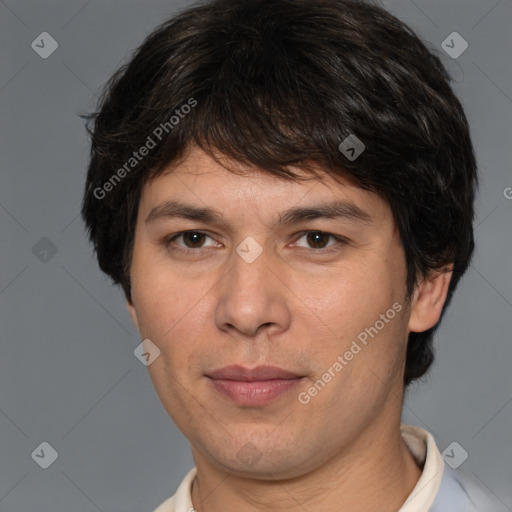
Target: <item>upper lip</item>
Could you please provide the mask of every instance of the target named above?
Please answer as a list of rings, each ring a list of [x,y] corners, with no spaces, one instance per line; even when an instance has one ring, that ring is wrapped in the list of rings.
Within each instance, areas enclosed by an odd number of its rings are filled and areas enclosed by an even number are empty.
[[[251,369],[236,365],[230,365],[207,373],[207,376],[213,379],[218,379],[242,381],[259,381],[277,379],[291,379],[301,377],[296,373],[274,366],[259,366]]]

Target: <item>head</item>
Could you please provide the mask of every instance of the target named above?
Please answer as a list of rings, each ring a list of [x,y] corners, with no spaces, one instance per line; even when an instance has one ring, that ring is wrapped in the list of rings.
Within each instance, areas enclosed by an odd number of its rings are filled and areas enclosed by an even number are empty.
[[[377,5],[352,0],[274,1],[219,0],[193,7],[158,27],[106,84],[97,112],[88,116],[92,145],[82,212],[101,267],[123,290],[140,337],[152,339],[162,354],[148,369],[166,410],[194,444],[221,461],[233,436],[240,447],[250,439],[260,440],[259,450],[282,455],[267,466],[289,475],[285,461],[295,468],[298,461],[288,452],[299,437],[312,449],[295,456],[311,465],[326,454],[307,438],[321,440],[344,419],[357,416],[340,443],[347,442],[362,424],[369,423],[385,410],[400,411],[390,396],[425,374],[433,362],[432,337],[459,281],[469,265],[474,246],[472,227],[476,164],[465,115],[439,59],[405,25]],[[276,364],[300,374],[303,396],[285,411],[282,407],[236,408],[211,393],[206,374],[222,365]],[[270,439],[271,413],[292,413],[297,420]],[[318,215],[318,206],[342,202],[341,216]],[[365,149],[356,156],[344,151],[355,135]],[[237,249],[250,236],[246,249],[257,258],[250,262]],[[333,367],[338,355],[353,354],[341,370]],[[327,240],[319,233],[300,236],[305,230],[338,235]],[[338,423],[326,424],[325,418],[335,410]],[[215,420],[205,408],[207,401],[219,415]],[[182,231],[201,231],[191,236],[175,238]],[[302,208],[300,214],[284,215],[293,208]],[[316,393],[307,389],[320,380]]]

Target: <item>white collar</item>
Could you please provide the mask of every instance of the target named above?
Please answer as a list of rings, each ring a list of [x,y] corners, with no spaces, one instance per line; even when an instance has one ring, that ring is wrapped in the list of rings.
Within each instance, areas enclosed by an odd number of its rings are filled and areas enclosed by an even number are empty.
[[[419,466],[423,468],[421,475],[415,486],[403,505],[398,512],[428,512],[433,504],[441,483],[444,469],[444,461],[433,437],[429,432],[419,427],[408,425],[401,425],[400,429],[402,437],[414,459]]]

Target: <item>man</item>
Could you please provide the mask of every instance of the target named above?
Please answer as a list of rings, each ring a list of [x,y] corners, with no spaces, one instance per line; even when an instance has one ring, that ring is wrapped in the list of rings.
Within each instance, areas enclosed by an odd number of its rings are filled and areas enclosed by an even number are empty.
[[[91,115],[92,150],[82,211],[102,269],[124,289],[130,314],[152,361],[147,368],[164,408],[190,442],[195,464],[176,492],[156,512],[285,510],[332,511],[487,511],[500,510],[468,476],[445,465],[430,432],[400,423],[405,387],[426,373],[433,360],[432,336],[471,257],[474,245],[472,228],[476,165],[466,119],[441,63],[404,24],[379,7],[356,0],[291,0],[265,1],[217,0],[190,9],[157,27],[127,64],[110,79],[97,114]]]

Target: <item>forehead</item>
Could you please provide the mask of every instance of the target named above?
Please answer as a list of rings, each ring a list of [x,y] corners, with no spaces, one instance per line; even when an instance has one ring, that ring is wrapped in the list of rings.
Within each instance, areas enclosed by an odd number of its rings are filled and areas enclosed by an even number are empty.
[[[331,174],[318,167],[321,172],[318,177],[296,167],[289,167],[298,178],[286,178],[275,175],[267,171],[225,159],[219,163],[195,145],[188,150],[182,160],[171,165],[161,174],[146,183],[143,187],[140,204],[140,210],[146,213],[156,206],[172,199],[186,200],[195,204],[217,208],[227,215],[241,209],[246,212],[250,210],[258,216],[284,210],[293,206],[303,206],[341,199],[367,212],[375,219],[388,219],[391,215],[389,207],[385,201],[376,194],[362,189],[344,176]]]

